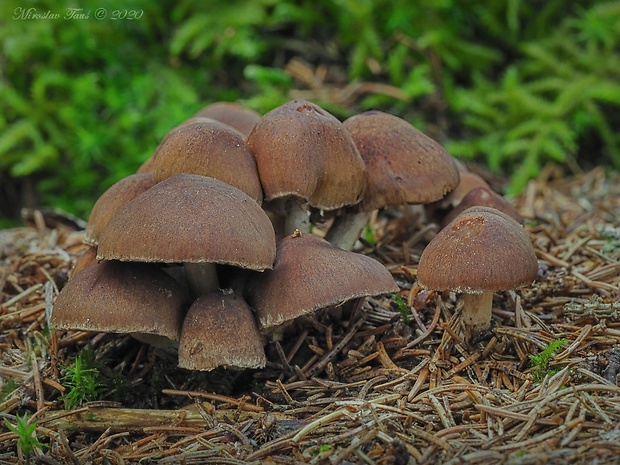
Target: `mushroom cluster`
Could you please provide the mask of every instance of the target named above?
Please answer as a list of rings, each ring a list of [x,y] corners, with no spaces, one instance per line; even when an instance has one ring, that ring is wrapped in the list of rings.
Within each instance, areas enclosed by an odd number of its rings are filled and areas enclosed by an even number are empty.
[[[462,295],[463,306],[461,319],[466,340],[471,341],[491,327],[493,298],[494,292],[519,288],[532,283],[538,275],[538,263],[531,240],[523,227],[524,219],[509,201],[493,190],[483,178],[460,165],[460,184],[441,200],[428,204],[425,209],[429,219],[439,224],[440,230],[424,249],[420,257],[417,273],[418,284],[424,288],[437,291],[451,291]]]
[[[139,340],[176,350],[180,367],[196,370],[211,370],[217,367],[260,368],[266,365],[264,346],[267,340],[281,338],[302,316],[324,311],[339,313],[369,297],[399,291],[391,274],[379,261],[351,250],[373,211],[404,204],[431,204],[440,201],[460,183],[458,163],[437,143],[400,118],[376,111],[359,114],[343,122],[313,103],[297,98],[261,116],[236,104],[216,102],[171,130],[137,172],[113,184],[95,203],[85,231],[85,241],[91,248],[79,259],[71,278],[57,297],[50,320],[55,328],[132,334]],[[324,238],[312,233],[312,221],[333,221]],[[420,281],[433,288],[441,286],[425,276],[421,260]],[[492,229],[480,236],[484,240],[498,233]],[[486,324],[472,320],[476,330]],[[458,289],[475,289],[469,283]],[[530,278],[519,277],[517,285]]]
[[[360,202],[366,188],[365,165],[350,134],[334,116],[310,102],[294,100],[262,117],[235,104],[220,103],[211,105],[171,130],[137,172],[115,183],[98,199],[89,218],[84,241],[91,247],[77,262],[71,278],[58,295],[50,318],[54,328],[131,334],[141,341],[177,350],[180,367],[207,371],[217,367],[258,368],[266,365],[264,345],[268,338],[280,337],[284,328],[300,317],[323,309],[340,308],[347,302],[399,290],[388,269],[370,257],[334,247],[324,239],[309,233],[309,210],[332,211]]]
[[[257,202],[241,190],[215,178],[196,174],[179,173],[153,185],[118,208],[97,236],[96,259],[73,276],[59,294],[52,311],[52,324],[58,328],[111,332],[130,333],[143,341],[162,346],[178,343],[179,365],[187,368],[210,370],[220,365],[244,368],[260,368],[266,363],[262,340],[252,312],[237,301],[221,291],[217,267],[225,265],[259,272],[272,267],[275,257],[275,235],[270,220]],[[227,346],[216,360],[200,355],[203,348],[226,335],[221,323],[233,319],[235,324],[225,330],[243,338],[226,337]],[[223,309],[231,314],[227,320],[215,315]]]

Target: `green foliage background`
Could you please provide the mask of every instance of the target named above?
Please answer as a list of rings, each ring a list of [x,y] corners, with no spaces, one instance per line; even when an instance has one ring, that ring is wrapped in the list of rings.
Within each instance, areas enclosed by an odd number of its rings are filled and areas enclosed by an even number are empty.
[[[54,1],[5,0],[0,5],[0,218],[15,218],[21,205],[58,207],[86,218],[96,198],[115,181],[135,171],[169,129],[214,100],[239,100],[262,113],[291,98],[291,91],[306,87],[285,71],[286,64],[296,57],[313,66],[326,65],[331,83],[372,82],[389,84],[400,89],[400,98],[379,93],[366,93],[345,105],[335,100],[317,101],[341,118],[365,109],[378,108],[402,116],[444,143],[454,156],[482,161],[495,171],[510,175],[510,191],[516,192],[548,162],[594,164],[620,168],[620,55],[620,1],[552,0],[440,0],[433,2],[402,0],[229,0],[148,2],[144,0]],[[30,7],[38,14],[59,13],[61,20],[19,18]],[[63,19],[68,8],[82,8],[88,19]],[[134,10],[140,19],[111,19],[115,11]],[[109,13],[106,19],[98,21],[93,14],[101,6]]]

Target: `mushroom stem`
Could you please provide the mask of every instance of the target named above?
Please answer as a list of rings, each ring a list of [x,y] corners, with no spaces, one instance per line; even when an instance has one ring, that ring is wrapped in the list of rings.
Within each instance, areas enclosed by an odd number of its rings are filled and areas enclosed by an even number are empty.
[[[284,235],[291,235],[297,230],[303,233],[307,233],[310,232],[310,219],[308,210],[305,207],[298,199],[289,199],[286,204],[286,215],[284,229]]]
[[[175,355],[178,353],[178,341],[173,341],[167,337],[155,334],[141,333],[130,333],[131,336],[138,341],[164,351],[165,353],[169,353]]]
[[[219,289],[219,280],[217,275],[216,266],[214,263],[184,263],[186,277],[190,291],[193,297],[196,298]]]
[[[493,292],[486,292],[463,295],[464,306],[462,316],[462,320],[464,324],[466,340],[470,341],[484,330],[488,330],[491,325]]]
[[[360,211],[360,212],[348,215],[339,216],[335,219],[326,236],[326,240],[335,246],[348,251],[352,250],[356,241],[360,236],[363,229],[369,221],[372,212]]]

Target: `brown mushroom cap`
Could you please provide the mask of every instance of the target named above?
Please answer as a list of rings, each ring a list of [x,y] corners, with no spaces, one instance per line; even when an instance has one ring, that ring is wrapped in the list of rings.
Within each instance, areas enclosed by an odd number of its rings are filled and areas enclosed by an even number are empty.
[[[267,271],[248,280],[245,294],[248,302],[257,313],[260,329],[277,326],[305,314],[311,313],[319,309],[341,304],[351,299],[393,292],[399,290],[393,278],[387,269],[379,262],[367,256],[336,248],[323,239],[312,234],[288,235],[279,241],[273,270]]]
[[[530,239],[524,228],[513,219],[498,210],[487,207],[473,207],[464,211],[436,235],[424,250],[420,258],[417,273],[418,283],[424,287],[435,290],[449,290],[458,292],[475,293],[512,289],[529,284],[536,279],[538,268],[537,259]]]
[[[240,189],[260,204],[262,200],[263,195],[255,160],[243,137],[239,132],[228,125],[215,120],[203,119],[202,121],[182,125],[169,132],[156,149],[154,153],[151,168],[155,179],[158,183],[174,174],[183,173],[197,174],[218,179]]]
[[[348,118],[343,124],[351,135],[366,165],[367,183],[365,196],[360,205],[361,210],[370,211],[396,205],[429,203],[440,199],[459,184],[459,173],[453,157],[449,155],[441,145],[406,121],[396,116],[379,111],[368,111]]]
[[[136,171],[136,174],[151,173],[152,171],[152,167],[154,160],[154,159],[153,155],[150,155],[147,159],[143,161]]]
[[[239,104],[235,102],[216,102],[209,105],[197,113],[194,117],[207,117],[229,125],[242,133],[245,138],[247,138],[252,129],[262,116],[259,113],[243,107]]]
[[[221,292],[212,292],[198,298],[190,307],[184,321],[179,346],[179,367],[195,370],[211,370],[219,366],[242,368],[263,368],[266,364],[266,358],[258,329],[251,309],[242,298],[231,293]]]
[[[275,256],[275,234],[269,218],[256,202],[240,190],[216,179],[192,174],[177,174],[159,183],[121,208],[100,235],[97,259],[145,262],[191,263],[215,263],[228,264],[255,270],[271,269]]]
[[[148,264],[112,262],[105,262],[91,264],[71,278],[58,295],[54,304],[51,319],[54,328],[117,333],[147,334],[161,336],[178,341],[186,306],[189,302],[189,296],[174,279],[156,266]]]
[[[362,197],[365,187],[365,170],[364,163],[350,135],[339,120],[319,106],[301,99],[296,99],[272,110],[261,118],[248,137],[247,141],[256,159],[260,179],[263,186],[266,202],[289,197],[298,198],[316,209],[329,211],[358,203]]]
[[[96,246],[88,246],[77,258],[75,262],[68,275],[69,279],[81,272],[85,268],[90,265],[96,262],[96,257],[97,251]]]
[[[490,188],[489,184],[479,175],[471,172],[466,171],[464,172],[460,172],[460,177],[459,184],[441,200],[438,203],[437,207],[441,209],[445,209],[457,206],[467,194],[471,190],[478,187],[483,187]]]
[[[85,229],[84,238],[84,242],[91,245],[96,245],[100,234],[109,221],[119,209],[131,200],[141,194],[155,185],[155,181],[151,173],[139,173],[130,175],[120,180],[107,189],[99,198],[95,203],[92,209]]]
[[[510,202],[500,195],[493,191],[488,187],[475,187],[468,192],[462,199],[445,217],[442,222],[443,227],[449,223],[461,213],[470,207],[479,206],[484,206],[494,208],[506,214],[522,225],[524,224],[524,219]]]
[[[169,134],[177,129],[182,126],[192,124],[199,123],[212,122],[217,120],[210,118],[194,116],[184,120],[178,125],[170,130],[164,137],[163,141]],[[139,173],[145,173],[147,172],[152,173],[155,159],[155,153],[152,153],[140,166],[136,172]]]

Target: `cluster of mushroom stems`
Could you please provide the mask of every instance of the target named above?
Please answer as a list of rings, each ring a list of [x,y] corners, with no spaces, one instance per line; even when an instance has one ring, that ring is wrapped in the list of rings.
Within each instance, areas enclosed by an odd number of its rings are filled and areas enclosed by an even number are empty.
[[[445,225],[424,249],[418,267],[418,284],[433,290],[465,293],[463,321],[468,339],[490,327],[493,291],[526,285],[535,279],[538,263],[518,213],[483,181],[457,196],[469,175],[439,144],[404,120],[377,110],[354,115],[343,122],[315,104],[298,98],[262,115],[232,103],[214,103],[170,131],[136,173],[117,182],[100,197],[93,208],[84,234],[89,250],[79,258],[68,283],[58,294],[51,317],[54,328],[127,333],[151,344],[176,350],[181,368],[211,370],[217,367],[258,368],[266,366],[265,341],[284,337],[288,327],[302,316],[399,290],[390,272],[375,259],[352,251],[372,212],[402,205],[424,205],[427,218]],[[312,227],[317,220],[331,225],[325,234],[316,234]]]

